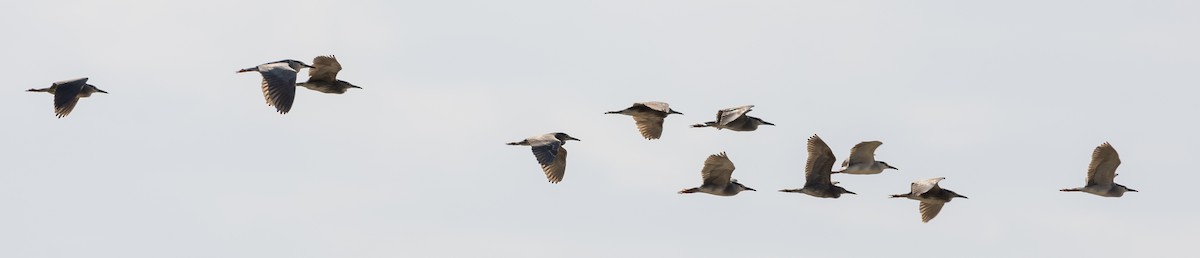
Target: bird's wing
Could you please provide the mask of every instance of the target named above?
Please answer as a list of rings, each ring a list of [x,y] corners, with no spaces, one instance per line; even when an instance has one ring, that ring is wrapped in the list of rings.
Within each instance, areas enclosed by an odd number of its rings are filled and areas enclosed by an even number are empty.
[[[319,56],[314,58],[312,66],[309,71],[310,80],[336,81],[336,75],[342,68],[340,64],[333,55],[328,56]]]
[[[818,135],[814,135],[808,139],[807,147],[808,155],[805,171],[806,181],[805,185],[820,184],[832,185],[831,178],[831,174],[832,168],[835,163],[836,159],[832,151],[822,139]]]
[[[750,111],[755,105],[747,105],[738,107],[725,109],[719,111],[717,118],[717,123],[721,125],[726,125],[735,120],[739,118]]]
[[[634,116],[635,123],[641,135],[647,139],[659,139],[662,133],[664,120],[663,118],[651,117],[642,117]]]
[[[543,166],[547,166],[552,164],[557,158],[558,153],[561,149],[561,143],[557,141],[540,143],[537,143],[533,141],[529,141],[532,147],[532,151],[539,164]]]
[[[932,203],[920,202],[919,208],[923,222],[927,223],[928,222],[938,215],[942,208],[943,208],[944,204],[938,203]]]
[[[1116,175],[1115,171],[1121,162],[1118,154],[1115,149],[1107,142],[1097,146],[1093,152],[1091,162],[1088,169],[1087,185],[1098,184],[1105,185],[1112,184]]]
[[[57,86],[54,92],[54,99],[55,113],[58,118],[66,117],[74,108],[80,99],[79,95],[86,86],[87,77],[73,80],[57,82],[53,84]]]
[[[915,181],[911,183],[911,193],[914,195],[920,195],[935,189],[939,189],[938,183],[946,178],[942,177],[933,178],[922,180]]]
[[[279,113],[284,114],[288,113],[292,106],[294,100],[296,88],[296,79],[297,71],[289,67],[287,63],[272,63],[262,65],[258,68],[263,78],[262,85],[263,94],[267,104],[276,108]]]
[[[874,157],[874,153],[878,147],[883,143],[879,141],[865,141],[855,145],[851,150],[849,157],[843,162],[842,166],[847,167],[854,164],[862,164],[860,163],[872,164],[875,162]]]
[[[732,172],[736,169],[734,165],[724,152],[712,155],[710,155],[705,161],[702,170],[702,177],[704,181],[703,185],[713,185],[724,186],[729,184]]]
[[[670,109],[668,104],[663,102],[659,102],[654,101],[650,102],[644,102],[636,103],[633,105],[638,106],[639,105],[644,106],[650,109],[661,112],[668,113]]]
[[[559,183],[563,178],[565,173],[567,153],[566,149],[560,146],[557,150],[557,154],[555,159],[549,164],[542,164],[542,168],[549,182],[554,183]]]

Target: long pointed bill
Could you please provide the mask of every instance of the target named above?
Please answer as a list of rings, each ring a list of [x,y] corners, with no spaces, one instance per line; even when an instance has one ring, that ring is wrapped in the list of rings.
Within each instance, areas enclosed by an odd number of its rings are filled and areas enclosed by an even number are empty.
[[[763,121],[762,122],[763,124],[768,125],[775,126],[775,124],[769,122]]]
[[[568,136],[569,141],[570,140],[580,141],[582,140],[572,137]]]

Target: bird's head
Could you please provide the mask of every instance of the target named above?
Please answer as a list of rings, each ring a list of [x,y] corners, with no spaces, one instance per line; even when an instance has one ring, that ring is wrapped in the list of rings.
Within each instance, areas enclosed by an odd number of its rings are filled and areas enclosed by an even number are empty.
[[[747,187],[745,185],[738,183],[736,179],[732,179],[731,182],[734,185],[740,190],[738,191],[756,191],[755,189]]]
[[[565,133],[560,132],[556,132],[555,134],[555,138],[559,140],[564,142],[568,140],[569,140],[582,141],[578,139],[570,136]]]
[[[304,68],[313,68],[313,66],[306,64],[301,61],[300,61],[289,59],[285,60],[281,60],[274,63],[284,63],[288,64],[291,69],[298,71]]]
[[[768,122],[758,118],[754,118],[754,121],[756,121],[760,124],[767,125],[775,126],[775,124]]]
[[[341,83],[342,83],[351,88],[355,88],[362,89],[361,87],[354,85],[348,82],[341,80],[337,80]]]
[[[944,190],[947,192],[951,195],[951,198],[958,197],[966,199],[970,199],[966,196],[964,196],[957,193],[953,191],[949,190]]]
[[[838,186],[833,186],[839,193],[836,195],[847,194],[852,194],[857,195],[857,194],[842,187]]]
[[[895,169],[893,170],[898,170],[898,168],[892,166],[885,162],[881,161],[878,162],[886,168]]]

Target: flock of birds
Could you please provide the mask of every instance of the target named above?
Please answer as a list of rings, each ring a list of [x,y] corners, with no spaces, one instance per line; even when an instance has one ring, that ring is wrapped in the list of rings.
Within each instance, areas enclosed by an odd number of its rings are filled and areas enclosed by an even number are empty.
[[[836,158],[830,147],[817,135],[812,135],[807,142],[808,156],[805,169],[805,184],[800,188],[779,190],[780,192],[799,193],[821,198],[839,198],[842,194],[856,194],[840,186],[838,181],[832,181],[832,174],[845,174],[864,175],[879,174],[888,169],[899,170],[886,162],[875,160],[875,150],[882,145],[882,141],[864,141],[853,146],[849,157],[842,161],[840,170],[834,170]],[[1113,182],[1120,160],[1114,148],[1107,142],[1095,148],[1084,187],[1064,189],[1059,191],[1081,191],[1105,197],[1120,197],[1126,192],[1137,192],[1122,185]],[[581,141],[563,132],[554,132],[530,137],[507,145],[529,146],[550,183],[559,183],[565,174],[567,151],[563,146],[570,140]],[[731,178],[736,167],[725,152],[708,156],[701,170],[701,186],[680,190],[679,194],[705,193],[720,196],[733,196],[743,191],[757,191]],[[912,182],[908,193],[890,195],[891,198],[906,198],[919,201],[919,210],[922,222],[928,222],[938,215],[945,204],[956,198],[969,198],[951,190],[940,187],[939,183],[946,177],[938,177]],[[642,136],[649,140],[659,139],[662,135],[664,119],[671,114],[683,114],[672,109],[665,102],[641,102],[623,110],[606,112],[606,114],[619,114],[631,116]],[[710,127],[745,132],[757,130],[760,125],[775,125],[758,118],[747,115],[754,106],[749,105],[719,110],[715,120],[690,126],[695,128]]]
[[[282,114],[289,113],[294,101],[297,86],[325,93],[341,94],[352,88],[362,88],[336,78],[336,74],[343,68],[334,56],[317,56],[310,65],[291,59],[267,63],[241,70],[237,73],[258,72],[262,77],[261,87],[266,104]],[[808,156],[805,169],[805,183],[801,188],[778,190],[782,192],[799,193],[822,198],[838,198],[843,194],[855,194],[832,181],[832,174],[872,175],[881,173],[886,169],[899,170],[885,162],[875,160],[875,151],[883,143],[879,141],[865,141],[854,145],[848,158],[843,161],[839,170],[833,170],[836,158],[829,146],[816,134],[807,140]],[[1124,193],[1138,191],[1114,182],[1115,172],[1121,162],[1116,150],[1106,142],[1095,148],[1087,173],[1086,186],[1059,190],[1066,192],[1080,191],[1106,197],[1121,197]],[[581,141],[561,131],[530,137],[507,145],[530,146],[549,183],[562,182],[566,169],[567,151],[564,147],[569,140]],[[757,191],[740,183],[731,176],[736,167],[725,152],[708,156],[701,170],[702,185],[682,190],[679,194],[704,193],[721,196],[733,196],[743,191]],[[890,198],[906,198],[918,201],[922,221],[927,222],[934,218],[946,203],[957,197],[968,198],[938,185],[946,177],[939,177],[911,182],[909,193],[891,195]],[[640,102],[622,110],[605,113],[631,116],[642,136],[650,141],[662,137],[664,119],[671,114],[683,115],[663,102]],[[55,82],[48,88],[27,90],[31,92],[46,92],[54,95],[54,110],[57,117],[62,118],[70,114],[81,98],[89,97],[94,93],[109,93],[87,83],[88,77]],[[718,110],[716,120],[690,126],[695,128],[710,127],[742,132],[756,131],[760,125],[775,125],[762,119],[748,115],[754,105]],[[297,84],[297,74],[304,68],[309,69],[309,80]]]

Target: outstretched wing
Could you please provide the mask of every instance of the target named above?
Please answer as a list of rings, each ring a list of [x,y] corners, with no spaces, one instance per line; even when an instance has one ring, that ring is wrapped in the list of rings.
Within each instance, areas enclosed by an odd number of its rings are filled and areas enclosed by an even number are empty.
[[[705,160],[702,170],[702,177],[704,181],[703,185],[713,185],[724,186],[729,184],[731,177],[731,173],[734,171],[735,167],[731,161],[723,151],[722,153],[711,155]]]
[[[567,153],[566,148],[558,147],[556,158],[552,162],[548,164],[544,164],[541,166],[549,182],[553,183],[557,183],[561,182],[563,178],[565,173]]]
[[[717,124],[722,125],[726,125],[735,120],[739,118],[749,112],[755,105],[747,105],[738,107],[725,109],[719,111],[717,117]]]
[[[634,116],[633,118],[639,131],[644,138],[649,139],[659,139],[662,133],[664,120],[663,118],[653,117],[644,117]]]
[[[807,143],[808,157],[805,170],[806,181],[805,186],[820,184],[832,185],[831,176],[832,168],[835,163],[836,159],[833,153],[826,143],[816,134],[809,138]]]
[[[1107,141],[1094,149],[1091,162],[1088,169],[1087,184],[1090,185],[1096,184],[1107,185],[1112,184],[1116,175],[1115,171],[1121,162],[1118,154],[1115,149]]]
[[[336,75],[342,68],[340,64],[333,55],[328,56],[319,56],[314,58],[312,66],[309,70],[309,80],[336,81]]]
[[[925,193],[936,189],[940,189],[938,185],[940,181],[945,179],[945,177],[939,177],[937,178],[933,178],[922,180],[915,181],[911,183],[911,193],[914,195],[920,195]]]
[[[296,86],[296,76],[298,71],[294,70],[285,62],[283,63],[270,63],[259,66],[259,71],[263,78],[262,85],[262,89],[265,100],[268,105],[276,108],[278,113],[285,114],[289,112],[294,101]]]
[[[872,164],[875,162],[874,157],[875,150],[883,143],[879,141],[865,141],[855,145],[851,150],[849,157],[842,163],[842,167],[847,167],[856,164]]]
[[[54,99],[55,113],[58,118],[66,117],[74,108],[80,99],[79,95],[86,86],[87,77],[78,79],[57,82],[52,86],[57,86],[54,92]]]
[[[640,105],[648,108],[653,110],[665,113],[669,113],[670,109],[669,105],[667,103],[663,102],[652,101],[650,102],[643,102],[633,104],[636,106]]]
[[[920,210],[922,221],[926,223],[936,217],[941,210],[945,204],[936,203],[932,203],[920,202],[919,210]]]

